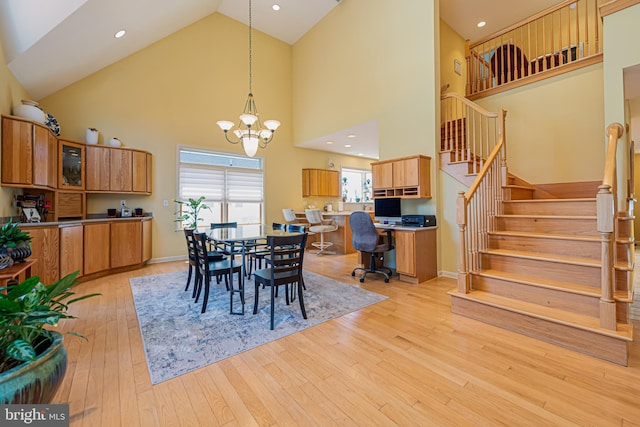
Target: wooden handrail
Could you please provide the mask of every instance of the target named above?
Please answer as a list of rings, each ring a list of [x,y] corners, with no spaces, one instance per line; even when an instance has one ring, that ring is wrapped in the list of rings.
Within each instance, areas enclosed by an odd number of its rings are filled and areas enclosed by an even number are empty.
[[[458,100],[467,106],[471,108],[481,114],[487,117],[495,118],[499,117],[499,112],[490,112],[479,105],[470,100],[465,97],[458,94],[454,92],[449,92],[442,95],[441,100],[449,98],[453,98]]]
[[[607,127],[607,132],[608,142],[604,173],[602,185],[607,185],[612,188],[614,186],[616,166],[616,160],[617,142],[623,134],[624,130],[623,126],[618,123],[613,123]]]
[[[485,178],[492,164],[498,156],[502,150],[504,144],[504,140],[503,136],[500,136],[498,144],[494,148],[481,169],[476,178],[465,194],[464,192],[465,200],[470,200],[474,195]]]

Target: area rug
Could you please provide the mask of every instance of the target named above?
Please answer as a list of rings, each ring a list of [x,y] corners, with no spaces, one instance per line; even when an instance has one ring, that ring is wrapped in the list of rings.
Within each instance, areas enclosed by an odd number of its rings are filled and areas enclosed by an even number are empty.
[[[184,291],[187,275],[185,271],[129,279],[143,341],[152,384],[156,384],[250,349],[384,300],[384,296],[310,272],[304,271],[305,284],[304,299],[308,320],[303,319],[297,299],[287,307],[282,294],[276,301],[275,328],[272,332],[269,328],[270,318],[269,312],[270,290],[266,288],[259,293],[259,312],[253,316],[254,281],[245,281],[245,315],[229,315],[229,295],[224,285],[212,283],[207,310],[204,314],[200,314],[202,298],[196,304],[191,297],[191,289]],[[238,307],[234,301],[234,311]]]

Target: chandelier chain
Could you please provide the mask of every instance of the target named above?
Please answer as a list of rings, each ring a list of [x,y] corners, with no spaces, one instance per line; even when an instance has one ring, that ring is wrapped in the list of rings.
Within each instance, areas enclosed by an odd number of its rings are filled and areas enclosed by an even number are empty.
[[[252,93],[252,25],[251,0],[249,0],[249,93]]]

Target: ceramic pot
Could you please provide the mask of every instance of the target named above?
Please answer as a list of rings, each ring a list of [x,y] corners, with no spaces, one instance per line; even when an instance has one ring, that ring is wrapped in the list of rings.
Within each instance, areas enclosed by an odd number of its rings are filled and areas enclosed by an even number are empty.
[[[0,374],[0,404],[49,404],[61,383],[67,368],[67,353],[63,343],[63,335],[53,330],[53,339],[47,349],[38,355],[36,360],[23,363],[11,369]]]
[[[21,104],[19,105],[13,105],[13,115],[20,117],[25,118],[44,124],[46,120],[46,115],[41,109],[36,106],[30,105]]]
[[[86,131],[86,143],[94,145],[98,143],[99,135],[99,131],[96,129],[92,128],[88,128]]]
[[[25,259],[32,255],[31,248],[24,245],[20,245],[14,248],[5,248],[7,255],[11,257],[15,263],[20,262],[24,262]]]
[[[114,137],[109,140],[109,145],[115,147],[119,147],[122,145],[121,141],[117,138]]]

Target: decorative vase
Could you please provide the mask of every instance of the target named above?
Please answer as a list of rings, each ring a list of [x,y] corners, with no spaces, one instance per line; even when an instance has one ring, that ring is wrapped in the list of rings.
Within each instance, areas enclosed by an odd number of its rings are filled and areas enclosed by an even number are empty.
[[[122,145],[121,141],[118,138],[114,137],[109,140],[109,145],[114,147],[118,147]]]
[[[23,245],[19,245],[14,248],[5,248],[7,255],[13,259],[14,263],[23,262],[27,258],[32,255],[32,251],[31,251],[30,247]]]
[[[36,360],[29,362],[25,362],[7,371],[0,373],[0,404],[49,404],[61,383],[67,368],[67,353],[64,346],[62,334],[52,331],[53,338],[47,348],[38,355]],[[46,345],[44,340],[41,345]]]
[[[92,128],[88,128],[86,131],[86,143],[94,145],[98,143],[99,135],[99,133],[97,129]]]

